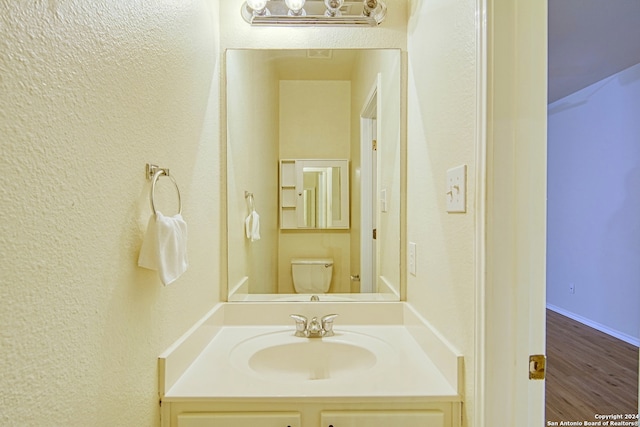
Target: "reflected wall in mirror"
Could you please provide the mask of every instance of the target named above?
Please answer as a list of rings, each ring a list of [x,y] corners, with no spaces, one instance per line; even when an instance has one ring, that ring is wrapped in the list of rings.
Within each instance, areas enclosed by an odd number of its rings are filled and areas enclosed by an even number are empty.
[[[292,274],[292,259],[322,260],[324,266],[331,262],[331,278],[326,291],[321,279],[328,271],[320,272],[318,282],[313,283],[321,300],[398,300],[400,292],[401,144],[400,102],[401,98],[401,55],[398,49],[280,50],[263,50],[229,49],[226,54],[228,281],[229,301],[248,300],[308,300],[310,295],[297,293]],[[282,162],[300,160],[346,160],[349,166],[344,179],[336,170],[320,165],[301,166],[301,187],[294,192],[283,192],[286,185],[281,172]],[[259,215],[259,240],[251,239],[247,229],[250,208],[244,192],[253,193],[253,206]],[[348,182],[348,191],[326,193],[324,198],[317,197],[330,185],[335,188],[336,182]],[[337,204],[349,209],[347,214],[339,218],[336,210],[326,208]],[[286,217],[292,213],[296,227],[281,227]],[[347,221],[337,228],[322,228],[318,226]],[[313,268],[309,268],[308,279],[313,280]]]

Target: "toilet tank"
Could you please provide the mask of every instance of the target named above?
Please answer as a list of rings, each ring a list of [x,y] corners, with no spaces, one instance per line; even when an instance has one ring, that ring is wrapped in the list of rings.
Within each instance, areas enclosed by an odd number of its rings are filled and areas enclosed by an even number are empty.
[[[333,259],[323,258],[311,259],[313,258],[293,258],[291,262],[293,282],[296,293],[324,293],[328,292],[331,282],[333,266]]]

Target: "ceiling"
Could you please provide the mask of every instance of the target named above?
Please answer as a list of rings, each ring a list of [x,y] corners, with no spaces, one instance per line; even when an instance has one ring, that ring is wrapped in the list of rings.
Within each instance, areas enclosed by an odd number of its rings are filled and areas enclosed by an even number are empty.
[[[548,0],[549,25],[548,32],[548,102],[551,103],[640,62],[640,0]]]

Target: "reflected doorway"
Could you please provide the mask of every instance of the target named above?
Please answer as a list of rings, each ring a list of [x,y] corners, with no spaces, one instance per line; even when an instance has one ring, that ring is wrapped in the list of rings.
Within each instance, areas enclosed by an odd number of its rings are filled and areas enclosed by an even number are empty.
[[[376,82],[369,95],[362,110],[360,123],[361,129],[361,180],[362,184],[361,201],[361,231],[360,236],[361,244],[360,293],[366,293],[377,292],[377,258],[378,254],[376,242],[377,230],[377,195],[378,191],[377,186],[377,168],[378,102],[377,90],[378,86]],[[367,205],[371,209],[364,209]]]

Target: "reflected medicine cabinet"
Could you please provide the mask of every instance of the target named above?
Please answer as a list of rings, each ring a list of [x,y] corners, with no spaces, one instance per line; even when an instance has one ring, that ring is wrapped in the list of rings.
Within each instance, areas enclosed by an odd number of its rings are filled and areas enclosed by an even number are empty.
[[[331,160],[309,159],[282,159],[280,163],[280,229],[349,229],[349,161],[342,159]]]

